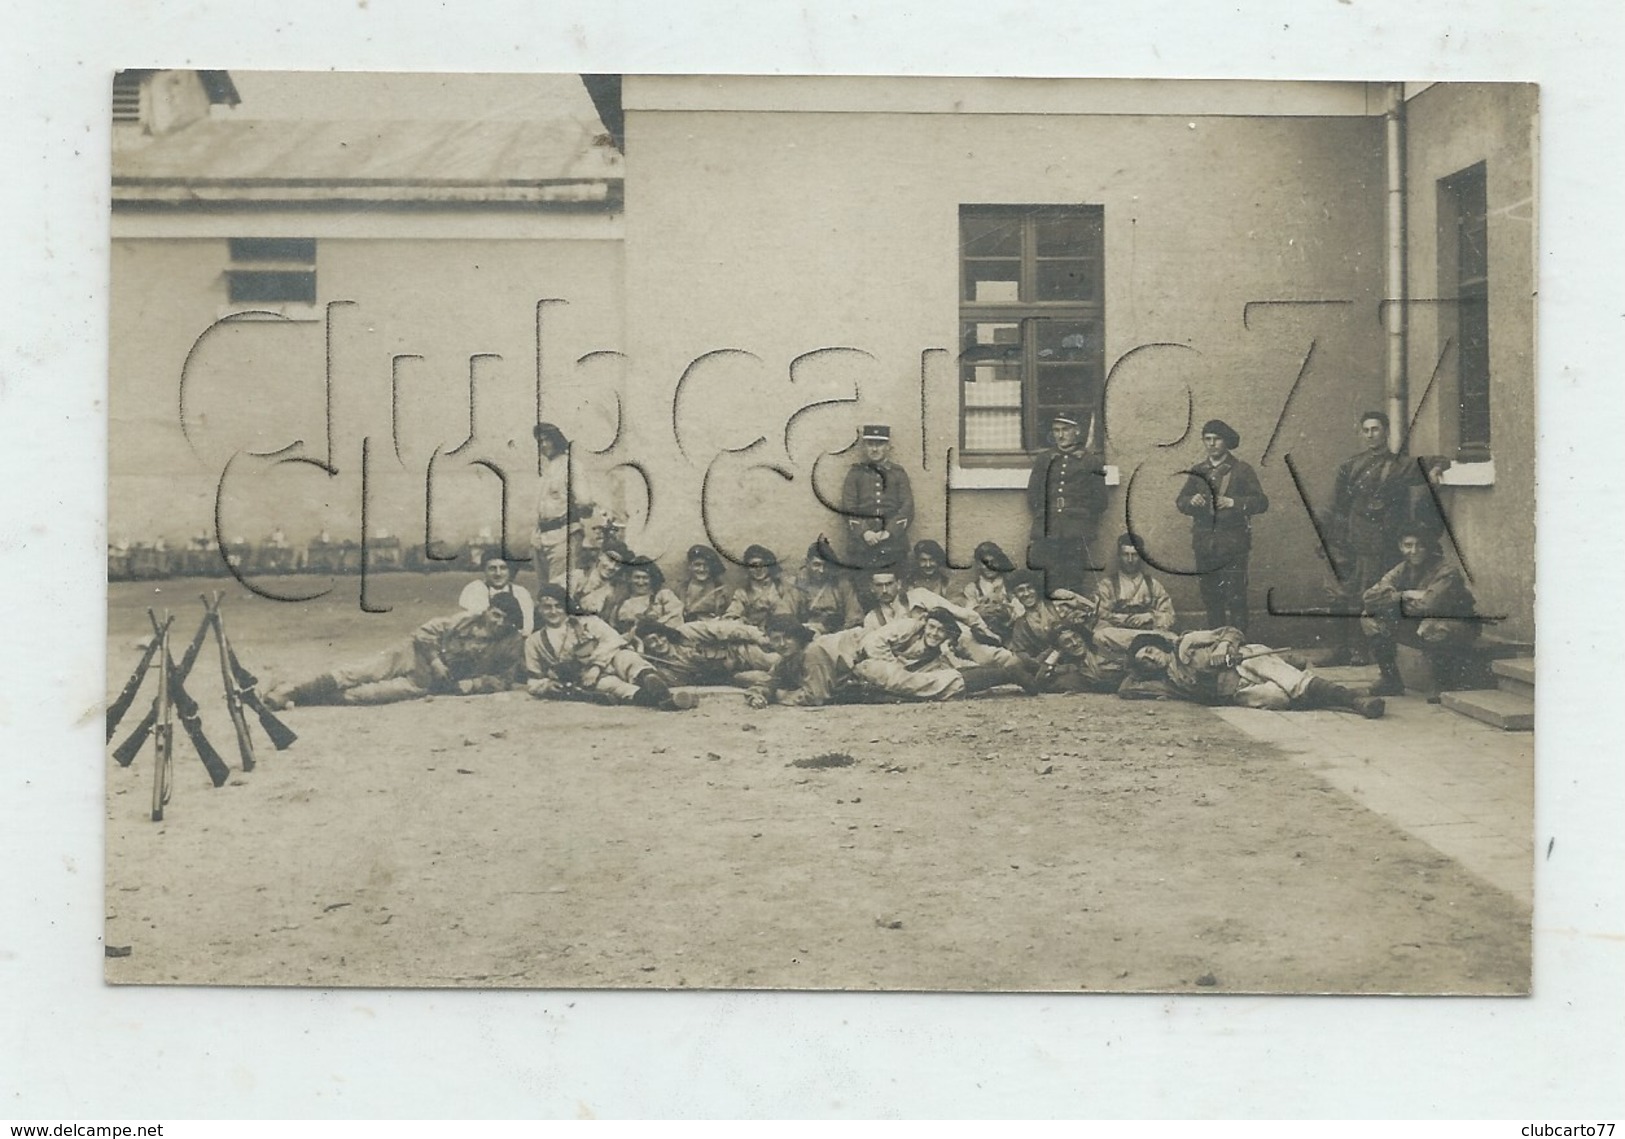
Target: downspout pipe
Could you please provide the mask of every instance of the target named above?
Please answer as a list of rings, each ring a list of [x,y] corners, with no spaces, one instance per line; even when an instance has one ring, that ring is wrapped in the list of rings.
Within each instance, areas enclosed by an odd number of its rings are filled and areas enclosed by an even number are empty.
[[[1389,427],[1389,446],[1398,453],[1406,449],[1409,422],[1407,340],[1408,324],[1407,225],[1406,128],[1404,83],[1387,84],[1384,119],[1386,148],[1386,215],[1387,249],[1385,291],[1387,358],[1385,390]]]

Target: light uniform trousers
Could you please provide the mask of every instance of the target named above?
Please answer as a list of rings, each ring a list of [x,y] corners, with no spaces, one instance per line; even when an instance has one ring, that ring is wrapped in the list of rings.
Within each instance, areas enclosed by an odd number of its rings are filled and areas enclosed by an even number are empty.
[[[570,526],[562,526],[555,529],[534,534],[532,540],[532,551],[533,565],[539,585],[556,584],[563,586],[567,581],[567,573],[571,560],[572,539]],[[579,544],[576,545],[576,556],[579,561]]]
[[[866,659],[857,663],[853,674],[866,684],[890,696],[922,701],[945,700],[960,694],[965,686],[959,671],[944,667],[913,672],[897,661]]]
[[[332,670],[331,675],[342,691],[341,700],[347,704],[381,704],[414,699],[428,694],[428,689],[417,676],[417,659],[413,640],[407,640],[381,652],[366,661]]]
[[[591,686],[593,691],[607,694],[622,702],[630,701],[640,690],[633,680],[641,673],[650,670],[650,665],[632,649],[617,649],[602,663],[595,661],[593,666],[602,669],[599,679]]]
[[[1274,710],[1283,710],[1304,693],[1312,679],[1311,675],[1289,664],[1278,655],[1260,655],[1242,661],[1234,668],[1242,683],[1234,698],[1236,704],[1247,707]],[[1246,645],[1239,651],[1244,657],[1251,653],[1268,653],[1268,647],[1260,645]]]
[[[1097,651],[1108,659],[1120,662],[1126,662],[1131,644],[1134,638],[1145,633],[1161,631],[1152,628],[1134,629],[1097,624],[1091,633]]]

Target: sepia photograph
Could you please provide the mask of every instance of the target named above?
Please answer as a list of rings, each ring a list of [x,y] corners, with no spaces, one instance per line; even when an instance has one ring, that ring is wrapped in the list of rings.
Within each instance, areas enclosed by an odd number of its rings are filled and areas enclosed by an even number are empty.
[[[1534,907],[1537,173],[1539,90],[1533,83],[855,76],[427,73],[129,69],[112,76],[107,505],[105,980],[114,985],[1528,996]]]

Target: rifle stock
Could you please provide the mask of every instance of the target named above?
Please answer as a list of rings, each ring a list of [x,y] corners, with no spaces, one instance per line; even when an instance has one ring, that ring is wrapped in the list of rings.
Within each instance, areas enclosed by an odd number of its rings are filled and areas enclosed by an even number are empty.
[[[230,769],[214,748],[204,733],[197,703],[186,691],[177,678],[171,678],[170,696],[180,721],[216,787],[223,785],[229,777]]]
[[[158,699],[155,698],[153,706],[127,739],[113,751],[113,757],[121,767],[128,767],[143,748],[157,723],[159,713],[158,708]]]
[[[229,777],[230,770],[209,742],[203,731],[197,703],[184,688],[184,682],[196,660],[199,652],[211,626],[210,617],[204,617],[179,665],[170,662],[169,697],[186,731],[216,787],[223,785]]]
[[[221,595],[217,593],[212,603],[205,597],[204,602],[208,618],[213,625],[228,713],[238,744],[242,770],[246,772],[253,770],[255,763],[252,738],[243,711],[243,704],[227,656],[228,647],[222,618],[218,611]]]
[[[282,721],[263,701],[257,691],[257,678],[240,663],[234,651],[228,643],[228,659],[243,704],[256,714],[263,729],[277,750],[284,750],[297,740],[297,734]]]
[[[116,700],[109,706],[106,716],[106,742],[110,742],[124,716],[138,694],[152,661],[158,650],[159,638],[155,637],[147,646],[139,663]]]

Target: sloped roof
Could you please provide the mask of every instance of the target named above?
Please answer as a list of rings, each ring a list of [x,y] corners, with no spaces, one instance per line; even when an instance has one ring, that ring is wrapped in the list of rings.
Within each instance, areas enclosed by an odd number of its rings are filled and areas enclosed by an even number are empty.
[[[382,120],[334,121],[206,119],[139,148],[114,152],[112,185],[114,204],[261,204],[363,201],[413,203],[592,203],[618,200],[622,175],[622,156],[607,136],[579,120],[386,121]]]

